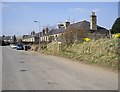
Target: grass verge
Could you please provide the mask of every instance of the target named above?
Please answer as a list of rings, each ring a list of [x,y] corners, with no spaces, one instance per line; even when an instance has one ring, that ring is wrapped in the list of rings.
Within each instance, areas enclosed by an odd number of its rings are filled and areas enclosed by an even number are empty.
[[[80,61],[84,63],[93,64],[105,67],[107,67],[113,70],[118,70],[118,59],[119,51],[118,46],[119,48],[118,44],[119,45],[118,43],[119,39],[101,39],[97,40],[92,40],[89,42],[85,42],[78,44],[79,43],[75,43],[69,46],[65,45],[63,46],[62,44],[62,49],[60,50],[58,50],[58,44],[54,42],[55,43],[51,43],[47,44],[47,49],[42,51],[44,54],[54,55],[63,57],[73,59],[71,60],[75,60]]]

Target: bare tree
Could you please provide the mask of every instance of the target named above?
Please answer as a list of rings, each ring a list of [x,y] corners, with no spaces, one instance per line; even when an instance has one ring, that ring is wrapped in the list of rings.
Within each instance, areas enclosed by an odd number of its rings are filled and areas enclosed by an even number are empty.
[[[79,29],[81,28],[76,28],[72,26],[69,26],[71,27],[67,28],[65,33],[64,33],[60,36],[61,40],[61,42],[63,42],[69,45],[69,44],[73,44],[75,42],[82,42],[83,40],[83,38],[88,37],[87,31],[83,30]]]

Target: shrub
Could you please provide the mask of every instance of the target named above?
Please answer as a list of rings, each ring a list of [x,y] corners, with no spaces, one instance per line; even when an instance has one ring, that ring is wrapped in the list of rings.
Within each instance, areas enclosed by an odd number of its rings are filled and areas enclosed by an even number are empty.
[[[76,28],[72,26],[68,27],[70,28],[67,28],[65,33],[63,33],[63,36],[62,34],[60,38],[63,40],[60,42],[66,43],[68,45],[73,44],[75,42],[83,42],[83,38],[88,36],[88,35],[87,31],[83,30],[79,29],[81,28]]]
[[[113,36],[116,38],[120,38],[120,33],[116,34]]]
[[[115,33],[113,34],[117,33],[120,33],[120,17],[118,17],[115,21],[112,27],[111,33]]]

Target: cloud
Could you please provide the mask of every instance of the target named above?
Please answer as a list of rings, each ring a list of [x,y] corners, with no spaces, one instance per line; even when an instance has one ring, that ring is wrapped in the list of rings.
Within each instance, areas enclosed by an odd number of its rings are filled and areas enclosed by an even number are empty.
[[[72,8],[70,9],[69,10],[69,11],[74,12],[87,13],[89,13],[93,11],[95,12],[99,12],[101,10],[97,8],[96,9],[92,9],[82,8]]]

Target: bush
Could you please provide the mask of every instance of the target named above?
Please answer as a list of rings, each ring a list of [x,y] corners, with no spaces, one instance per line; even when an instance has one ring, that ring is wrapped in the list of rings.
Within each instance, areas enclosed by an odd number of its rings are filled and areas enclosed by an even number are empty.
[[[61,42],[66,44],[69,45],[74,43],[75,42],[83,42],[83,38],[87,37],[88,33],[87,31],[83,30],[79,29],[81,28],[76,28],[72,26],[70,26],[70,27],[66,29],[66,32],[62,34],[60,38],[61,38]]]
[[[46,41],[42,41],[40,44],[41,51],[42,50],[47,49],[47,42]]]
[[[34,44],[31,46],[31,50],[36,51],[38,51],[39,47],[39,45]]]
[[[113,37],[118,38],[120,38],[120,33],[116,34],[114,34]]]
[[[112,27],[111,33],[113,34],[120,33],[120,17],[116,19]]]

